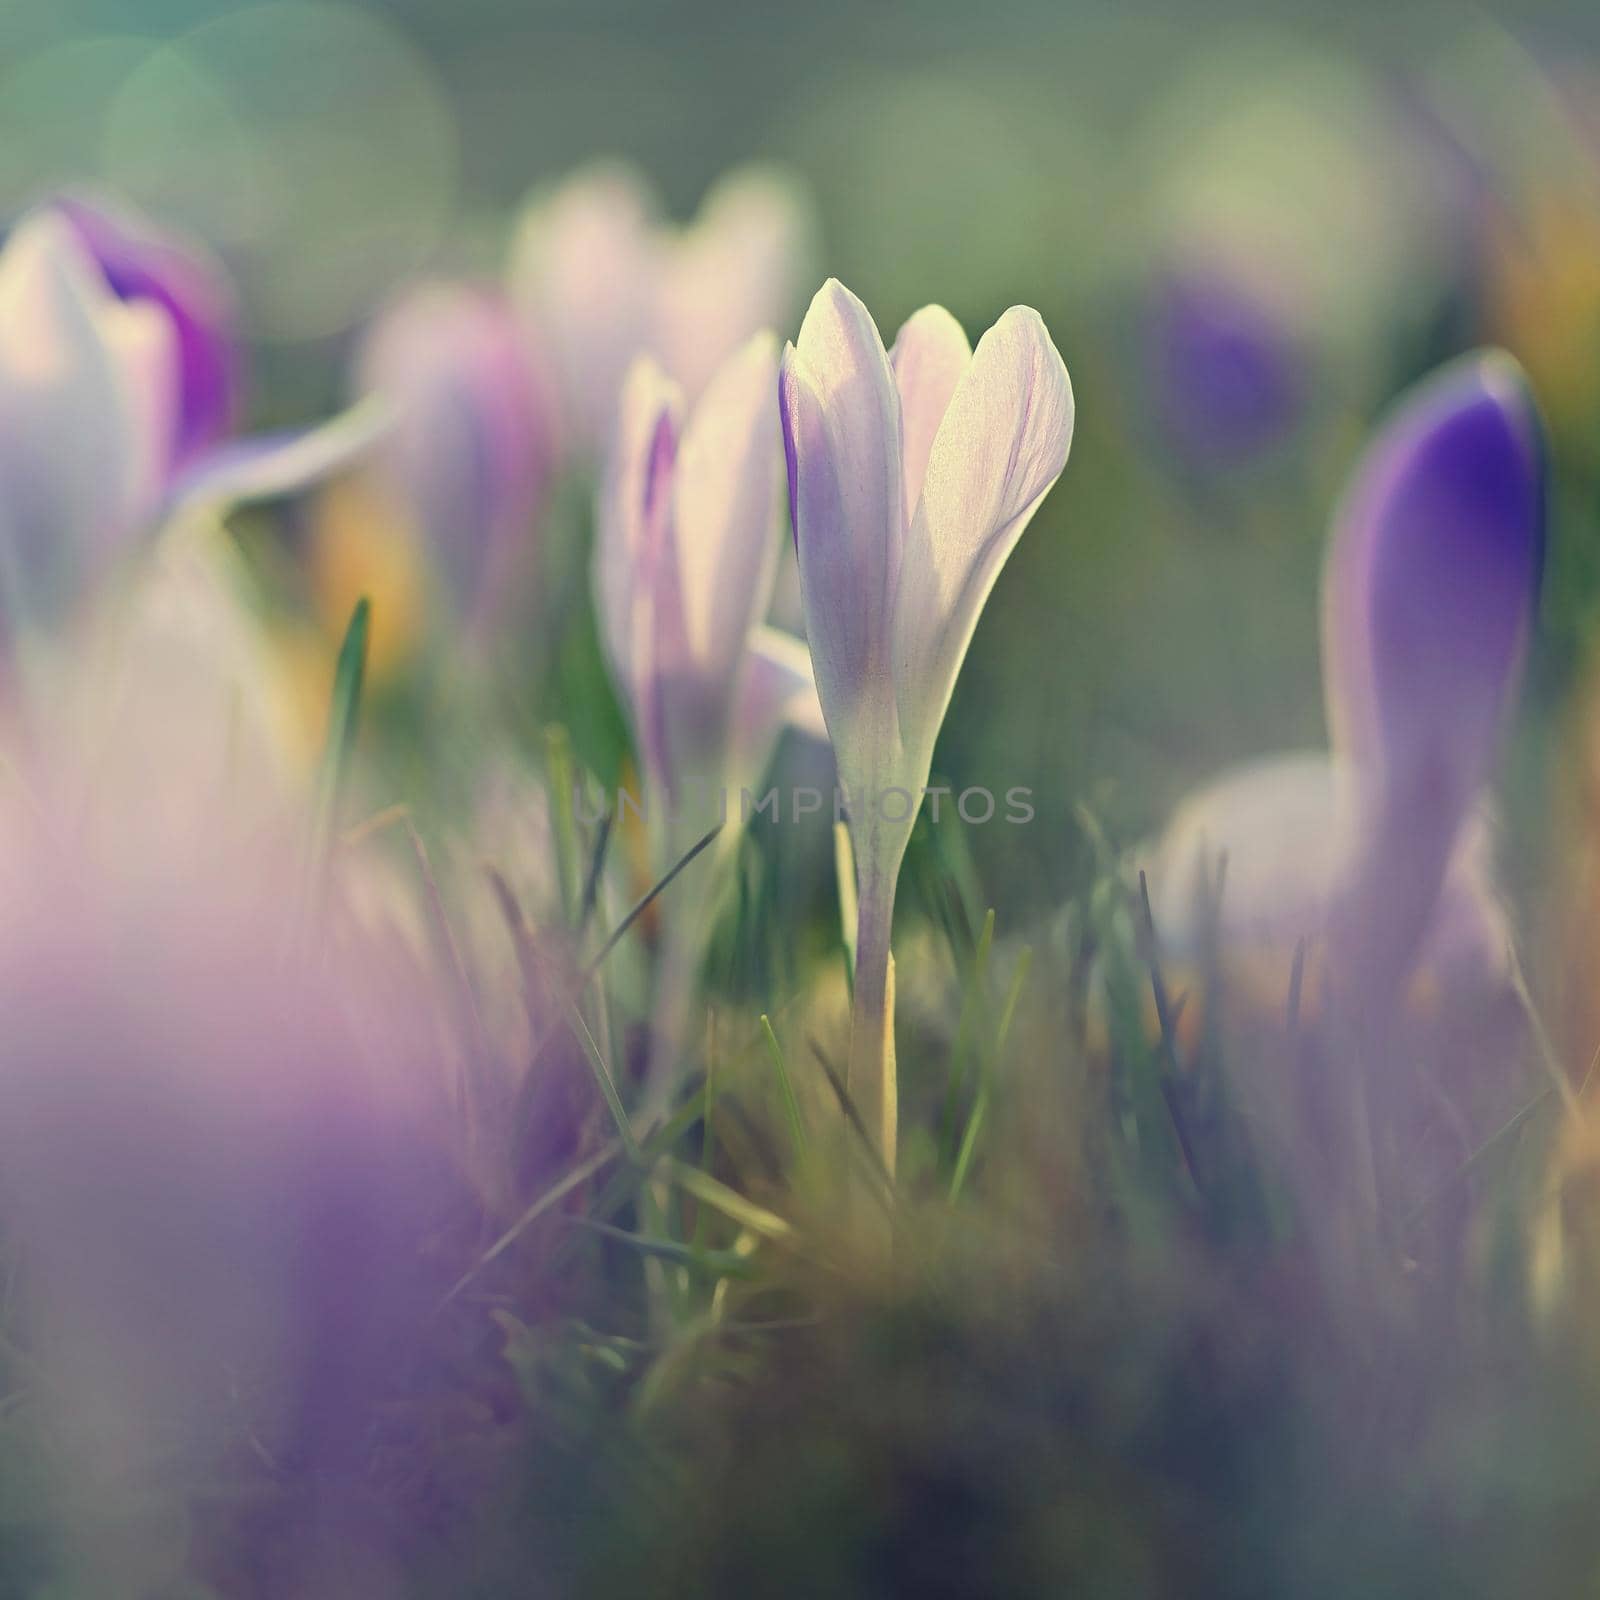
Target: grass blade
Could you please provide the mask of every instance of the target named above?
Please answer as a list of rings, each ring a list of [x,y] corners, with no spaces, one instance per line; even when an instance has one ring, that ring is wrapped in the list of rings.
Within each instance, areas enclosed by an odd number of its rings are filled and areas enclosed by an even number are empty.
[[[579,1007],[569,994],[561,993],[560,998],[569,1027],[580,1045],[616,1125],[623,1146],[632,1162],[640,1159],[639,1147],[634,1137],[630,1121],[614,1077],[587,1024]]]
[[[586,978],[594,974],[636,921],[690,863],[708,847],[721,831],[721,824],[715,826],[689,849],[679,860],[626,914],[608,936],[598,951],[585,968]]]
[[[949,1197],[953,1204],[961,1193],[986,1116],[993,1073],[1006,1045],[1020,998],[1031,968],[1033,951],[1029,948],[1022,952],[1002,1009],[1001,1017],[991,1049],[980,1069],[978,1088],[971,1114],[966,1125],[951,1182]]]
[[[804,1159],[807,1149],[807,1139],[798,1103],[782,1051],[767,1014],[763,1012],[759,1019],[759,1025],[780,1086],[786,1117],[789,1124],[797,1156]]]
[[[661,1159],[657,1167],[670,1182],[703,1204],[707,1205],[739,1225],[776,1242],[784,1242],[794,1238],[794,1227],[783,1218],[741,1195],[717,1179],[695,1167],[669,1156]]]
[[[315,785],[302,878],[300,900],[302,931],[314,919],[323,898],[334,840],[338,810],[355,741],[369,644],[371,607],[365,595],[355,604],[336,662],[327,735]]]

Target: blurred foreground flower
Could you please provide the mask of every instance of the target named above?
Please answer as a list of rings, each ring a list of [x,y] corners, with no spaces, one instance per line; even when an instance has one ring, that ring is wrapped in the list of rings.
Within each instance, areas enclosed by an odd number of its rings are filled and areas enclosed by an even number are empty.
[[[148,304],[161,310],[173,336],[176,409],[172,433],[170,472],[179,473],[233,433],[239,421],[243,396],[243,347],[235,292],[221,265],[192,242],[159,232],[146,219],[107,200],[68,194],[53,202],[98,266],[110,291],[128,305]]]
[[[487,623],[526,567],[534,544],[535,519],[555,468],[552,403],[528,357],[510,307],[496,291],[467,284],[432,282],[417,286],[396,299],[372,325],[357,359],[358,390],[387,398],[396,415],[395,431],[376,458],[398,517],[414,521],[446,587],[455,616],[471,626]]]
[[[1323,657],[1333,755],[1284,757],[1245,768],[1185,803],[1167,830],[1149,872],[1153,907],[1164,946],[1183,960],[1197,954],[1211,908],[1220,914],[1219,941],[1225,950],[1293,950],[1297,942],[1326,943],[1340,981],[1378,1010],[1400,993],[1419,956],[1444,980],[1482,986],[1504,976],[1508,945],[1489,879],[1479,802],[1521,674],[1542,566],[1544,478],[1536,419],[1518,367],[1504,354],[1464,357],[1408,396],[1369,449],[1337,518],[1323,584]],[[1221,907],[1205,905],[1223,851],[1229,862]]]
[[[196,316],[175,292],[131,292],[126,300],[116,293],[82,237],[88,211],[44,209],[19,222],[0,253],[0,625],[14,654],[27,630],[50,632],[91,601],[109,570],[137,538],[181,511],[288,493],[339,468],[371,445],[382,424],[376,409],[306,432],[216,444],[194,456],[200,437],[210,437],[220,414],[216,393],[187,387],[192,365],[185,348]]]
[[[425,1075],[428,1007],[349,949],[333,965],[286,962],[278,939],[292,860],[262,841],[196,872],[86,864],[61,842],[11,832],[2,847],[8,914],[0,928],[0,1023],[8,1042],[0,1089],[0,1190],[8,1233],[26,1263],[13,1333],[27,1341],[35,1379],[26,1409],[59,1466],[58,1538],[79,1593],[170,1593],[175,1555],[152,1506],[237,1468],[242,1448],[307,1484],[312,1514],[275,1557],[289,1594],[395,1594],[392,1552],[363,1555],[351,1509],[360,1502],[374,1404],[400,1385],[443,1285],[422,1252],[453,1191],[438,1133],[446,1111]]]
[[[60,1470],[57,1514],[75,1593],[167,1593],[172,1551],[145,1509],[235,1465],[241,1447],[312,1484],[311,1546],[284,1550],[285,1593],[393,1593],[339,1570],[349,1487],[360,1483],[374,1402],[398,1383],[440,1289],[420,1248],[455,1188],[447,1158],[449,1049],[436,996],[330,913],[312,918],[290,887],[306,872],[310,787],[292,767],[288,709],[220,528],[188,523],[145,550],[35,677],[26,735],[8,746],[0,809],[0,1022],[8,1042],[0,1078],[0,1207],[21,1262],[19,1333],[33,1358],[27,1412]]]
[[[745,790],[761,778],[786,723],[824,733],[809,656],[804,642],[762,624],[771,602],[779,552],[779,421],[775,402],[778,368],[777,340],[765,332],[749,340],[715,375],[690,412],[683,392],[650,357],[640,357],[629,373],[601,500],[594,578],[602,636],[613,678],[634,726],[660,868],[664,870],[715,822],[737,812]],[[660,1050],[681,1045],[683,1014],[709,929],[710,895],[672,907],[656,1031]],[[711,869],[719,878],[738,842],[738,828],[729,823],[720,834]]]
[[[1075,407],[1067,371],[1036,312],[1013,307],[971,349],[960,327],[943,308],[926,307],[904,325],[889,355],[862,302],[832,279],[819,291],[782,365],[781,395],[791,508],[817,684],[847,802],[858,878],[859,916],[850,1087],[891,1171],[895,1156],[896,1105],[890,934],[897,877],[927,780],[937,734],[984,603],[1007,556],[1068,459]]]
[[[170,326],[155,305],[125,304],[111,292],[65,218],[46,212],[27,217],[13,232],[0,255],[0,587],[7,624],[24,618],[53,622],[73,606],[89,573],[97,570],[153,515],[165,487],[173,428],[173,344]]]
[[[727,358],[758,330],[788,323],[808,275],[813,220],[802,191],[787,178],[754,168],[729,174],[708,194],[693,225],[680,230],[660,222],[655,197],[629,167],[600,164],[577,174],[526,210],[512,252],[509,275],[512,298],[537,349],[551,359],[561,388],[563,420],[569,441],[582,452],[602,451],[611,431],[624,377],[635,355],[651,354],[692,404]]]

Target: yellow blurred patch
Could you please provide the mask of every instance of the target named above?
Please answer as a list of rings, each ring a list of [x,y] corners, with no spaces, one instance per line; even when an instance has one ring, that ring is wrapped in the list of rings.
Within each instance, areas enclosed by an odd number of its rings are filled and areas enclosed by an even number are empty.
[[[298,770],[312,771],[320,757],[326,736],[338,646],[319,628],[300,623],[282,621],[273,628],[270,644],[280,670],[278,674],[289,710],[291,754]]]
[[[1600,404],[1600,209],[1572,198],[1547,195],[1537,199],[1527,212],[1502,224],[1490,244],[1490,322],[1496,338],[1526,365],[1542,403],[1559,429],[1588,428]]]
[[[1568,1115],[1555,1145],[1543,1201],[1535,1216],[1530,1243],[1529,1284],[1535,1308],[1546,1316],[1556,1315],[1565,1307],[1592,1312],[1600,1293],[1600,1127],[1592,1116]]]
[[[355,473],[329,486],[316,501],[309,559],[309,579],[313,609],[336,649],[359,597],[368,596],[372,609],[368,675],[378,685],[393,679],[419,651],[427,627],[429,578],[417,533],[401,509],[370,480]]]

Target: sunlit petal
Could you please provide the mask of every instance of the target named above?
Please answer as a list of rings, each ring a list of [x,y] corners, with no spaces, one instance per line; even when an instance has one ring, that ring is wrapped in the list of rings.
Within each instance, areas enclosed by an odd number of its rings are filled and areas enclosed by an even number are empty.
[[[54,614],[80,596],[106,556],[154,510],[170,451],[173,390],[171,328],[153,305],[123,305],[106,287],[93,261],[63,218],[45,211],[23,220],[0,254],[0,576],[9,613]]]
[[[1036,311],[1013,307],[983,336],[949,403],[930,452],[922,494],[907,539],[894,616],[894,678],[901,725],[923,772],[981,610],[1004,562],[1037,507],[1065,466],[1072,437],[1074,402],[1067,371]]]
[[[821,700],[843,768],[858,769],[867,756],[862,743],[878,743],[885,730],[869,734],[855,725],[863,710],[892,711],[886,630],[904,536],[899,401],[881,339],[863,304],[833,279],[815,296],[796,345],[785,353],[780,387],[791,506],[811,648]]]
[[[941,306],[925,306],[902,326],[889,356],[901,402],[904,502],[908,516],[913,514],[921,495],[929,454],[956,387],[972,362],[971,346],[961,325]]]
[[[709,681],[730,683],[752,627],[767,614],[779,548],[776,530],[781,442],[776,401],[777,341],[770,333],[757,335],[719,371],[688,418],[678,456],[673,517],[687,650],[691,667]]]

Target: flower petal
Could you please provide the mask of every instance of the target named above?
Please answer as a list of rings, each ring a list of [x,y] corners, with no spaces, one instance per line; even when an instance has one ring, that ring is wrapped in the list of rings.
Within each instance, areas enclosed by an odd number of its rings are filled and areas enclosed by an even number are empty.
[[[153,304],[170,320],[176,343],[176,409],[172,469],[178,472],[232,432],[238,420],[243,384],[243,350],[235,292],[222,266],[195,245],[158,232],[143,219],[114,205],[79,195],[63,195],[54,202],[98,264],[111,291],[125,302]]]
[[[666,759],[659,690],[662,657],[682,633],[681,606],[671,542],[671,500],[682,418],[682,394],[650,357],[640,357],[629,370],[619,408],[617,428],[601,492],[594,556],[593,581],[602,640],[617,691],[631,714],[641,755],[657,776],[665,774]]]
[[[374,396],[319,426],[254,437],[229,444],[209,455],[175,484],[171,499],[182,508],[216,508],[291,496],[343,472],[379,445],[395,424],[394,412],[387,402]]]
[[[1542,566],[1544,479],[1537,424],[1521,374],[1511,358],[1490,352],[1456,362],[1409,397],[1369,451],[1339,516],[1324,579],[1323,645],[1329,716],[1336,753],[1353,765],[1360,779],[1362,853],[1341,909],[1340,931],[1358,981],[1391,982],[1409,966],[1436,907],[1455,843],[1491,771],[1506,713],[1520,676]]]
[[[1330,905],[1348,859],[1348,806],[1339,769],[1324,755],[1306,753],[1273,757],[1236,768],[1187,798],[1174,814],[1145,867],[1153,916],[1165,950],[1182,961],[1197,959],[1203,952],[1208,908],[1221,919],[1216,933],[1231,952],[1272,949],[1284,956],[1301,940],[1313,943],[1325,934]],[[1226,892],[1212,908],[1206,906],[1207,891],[1214,894],[1222,857],[1226,858]]]
[[[532,337],[549,352],[559,375],[567,423],[581,445],[600,450],[609,439],[626,373],[633,358],[648,347],[661,254],[655,197],[641,177],[626,165],[603,163],[584,170],[527,207],[512,246],[508,276],[509,292]]]
[[[0,253],[0,581],[7,611],[52,614],[78,597],[106,553],[143,524],[155,507],[170,450],[172,349],[169,324],[151,305],[125,306],[109,292],[95,264],[62,216],[44,211],[21,221]]]
[[[1013,307],[983,336],[949,403],[930,452],[921,498],[909,530],[894,608],[894,679],[900,725],[916,783],[923,783],[937,733],[982,608],[1004,562],[1043,497],[1065,466],[1073,433],[1074,401],[1066,369],[1036,311]]]
[[[715,374],[741,344],[763,328],[790,325],[809,272],[815,226],[804,187],[783,173],[750,167],[727,175],[708,193],[695,223],[669,244],[659,281],[650,342],[668,371],[682,384],[691,403],[698,400]]]
[[[835,280],[829,280],[813,299],[796,344],[784,352],[780,389],[790,500],[812,656],[822,705],[847,783],[871,783],[864,765],[893,733],[894,700],[886,634],[905,535],[898,396],[879,334],[864,306]]]
[[[972,349],[964,331],[954,317],[942,307],[931,305],[919,310],[902,326],[889,356],[901,402],[904,503],[910,516],[920,500],[929,454],[956,387],[971,363]]]
[[[1354,803],[1357,776],[1324,755],[1297,752],[1237,767],[1183,801],[1145,863],[1153,917],[1164,954],[1181,964],[1203,959],[1212,942],[1266,983],[1277,1004],[1286,993],[1296,947],[1302,940],[1313,953],[1328,938],[1365,844]],[[1456,840],[1438,897],[1429,909],[1419,953],[1429,977],[1482,994],[1505,976],[1508,942],[1492,889],[1487,818],[1475,811]],[[1209,900],[1225,857],[1226,881],[1220,902]],[[1410,969],[1404,962],[1396,975],[1402,981]]]
[[[776,392],[778,349],[774,335],[757,334],[721,368],[690,415],[679,450],[674,495],[673,528],[688,659],[684,664],[711,684],[730,685],[750,631],[768,610],[779,551],[776,525],[780,439]]]
[[[1507,705],[1520,673],[1542,565],[1544,479],[1536,419],[1519,369],[1509,357],[1491,352],[1455,362],[1406,400],[1364,459],[1338,517],[1324,577],[1323,647],[1330,722],[1336,751],[1394,786],[1426,780],[1458,820],[1488,774]]]
[[[827,738],[809,654],[804,642],[779,630],[761,626],[751,635],[749,651],[742,667],[734,719],[729,787],[735,790],[756,783],[766,768],[785,725],[818,739]]]

